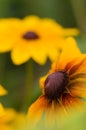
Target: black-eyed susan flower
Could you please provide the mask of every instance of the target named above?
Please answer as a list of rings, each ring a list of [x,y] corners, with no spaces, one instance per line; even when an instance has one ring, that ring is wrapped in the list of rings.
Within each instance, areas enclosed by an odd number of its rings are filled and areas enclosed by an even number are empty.
[[[2,19],[0,22],[0,44],[1,42],[0,48],[0,52],[4,52],[12,50],[11,51],[11,57],[13,62],[18,65],[23,63],[30,59],[31,58],[40,64],[44,64],[48,56],[52,62],[54,60],[57,58],[59,50],[59,47],[63,46],[63,39],[68,36],[76,35],[80,32],[76,29],[64,28],[54,21],[55,20],[45,18],[43,19],[40,18],[36,16],[28,16],[30,17],[26,17],[23,19]]]
[[[48,74],[40,80],[41,85],[43,92],[42,90],[42,95],[37,99],[35,103],[33,103],[29,109],[28,114],[28,118],[29,122],[38,123],[40,120],[45,118],[47,126],[51,125],[55,123],[62,123],[61,120],[64,116],[65,117],[73,111],[71,110],[78,110],[79,106],[83,104],[84,104],[83,98],[84,100],[86,97],[86,54],[81,54],[78,50],[78,53],[76,49],[71,50],[70,47],[68,51],[65,50],[60,54],[59,59],[57,62],[54,62]],[[51,124],[48,124],[49,123]]]

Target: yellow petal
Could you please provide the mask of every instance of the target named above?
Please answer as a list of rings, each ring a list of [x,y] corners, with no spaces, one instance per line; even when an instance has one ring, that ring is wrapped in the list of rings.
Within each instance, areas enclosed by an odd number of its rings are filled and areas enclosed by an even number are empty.
[[[69,36],[74,35],[72,36],[77,36],[80,32],[78,29],[74,28],[67,28],[69,29],[65,28],[63,31],[63,35],[65,36]]]
[[[55,37],[59,38],[63,32],[63,29],[61,25],[59,24],[54,20],[48,18],[44,18],[42,24],[43,29],[44,28],[45,31],[46,29],[45,34],[48,36],[52,36],[49,38],[53,39],[51,38],[57,38]]]
[[[86,73],[86,54],[82,54],[81,56],[77,57],[76,61],[75,61],[70,69],[69,73],[71,76],[75,75],[79,73],[79,74],[82,73]]]
[[[82,54],[81,53],[77,45],[75,40],[74,39],[70,37],[71,38],[67,38],[65,41],[65,44],[67,45],[63,45],[63,49],[64,48],[61,54],[59,60],[60,58],[59,64],[59,68],[60,70],[65,68],[65,67],[67,64],[68,63],[73,60],[77,57],[78,57]]]
[[[32,59],[33,59],[38,63],[41,65],[45,64],[46,61],[48,56],[46,50],[43,46],[43,44],[41,47],[41,45],[37,43],[39,45],[35,46],[35,44],[32,49],[31,54]],[[40,40],[40,42],[41,42],[41,41]]]
[[[44,96],[42,96],[38,98],[35,102],[36,103],[33,103],[29,109],[28,114],[28,122],[31,124],[36,124],[42,117],[43,113],[46,108],[46,104],[47,106],[46,101],[46,100]]]
[[[30,49],[28,47],[28,43],[26,44],[27,43],[23,44],[20,40],[20,44],[19,42],[18,45],[13,48],[11,53],[11,57],[14,64],[19,65],[26,62],[27,61],[31,58]]]
[[[50,47],[48,44],[47,50],[48,56],[51,62],[52,62],[56,61],[59,57],[59,46],[58,48],[54,46],[52,46]],[[53,44],[54,45],[54,41]]]
[[[22,127],[25,125],[26,117],[23,113],[19,113],[15,111],[15,110],[11,108],[7,108],[6,110],[5,108],[5,115],[1,117],[0,123],[2,123],[2,126],[9,126],[7,127],[11,128],[11,130],[23,128]]]
[[[7,90],[4,89],[2,85],[0,85],[0,96],[6,95],[8,93]]]
[[[34,24],[36,28],[36,24],[37,26],[39,22],[40,24],[41,20],[38,16],[32,15],[29,16],[26,16],[23,20],[23,22],[25,22],[28,28],[28,26],[31,26],[31,28],[34,27]]]
[[[14,25],[17,25],[18,21],[18,19],[9,18],[7,19],[1,19],[0,22],[0,52],[5,52],[10,51],[15,43],[16,38],[15,35],[17,31],[16,30],[16,26]]]
[[[0,118],[6,114],[4,108],[2,104],[0,102]]]
[[[68,94],[64,94],[62,100],[62,102],[64,106],[67,111],[67,113],[68,111],[70,115],[71,113],[71,112],[81,109],[81,106],[85,105],[85,102],[81,100],[77,97],[74,97]]]
[[[55,37],[60,38],[58,37],[72,36],[72,35],[75,36],[77,35],[81,32],[77,29],[75,28],[65,28],[63,27],[58,23],[54,20],[53,19],[45,18],[44,17],[42,25],[44,29],[45,27],[46,29],[46,33],[45,31],[46,35],[48,30],[48,34],[52,33],[52,37],[53,35],[55,39]]]
[[[86,98],[86,79],[84,78],[80,78],[73,80],[73,83],[72,81],[68,87],[71,94],[72,95],[75,97],[77,97]],[[85,76],[86,76],[86,75],[85,74]]]
[[[68,114],[65,108],[60,102],[56,101],[51,101],[51,103],[49,103],[45,112],[45,123],[47,127],[49,124],[50,129],[52,127],[53,129],[56,125],[58,128],[60,123],[61,124],[64,119],[65,121],[65,119],[68,115]]]

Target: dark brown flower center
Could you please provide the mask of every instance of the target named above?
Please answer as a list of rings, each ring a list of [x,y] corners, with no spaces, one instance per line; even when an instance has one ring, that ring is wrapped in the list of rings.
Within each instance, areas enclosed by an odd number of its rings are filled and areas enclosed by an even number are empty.
[[[65,72],[67,71],[58,71],[54,73],[49,75],[45,81],[44,89],[45,91],[45,96],[49,99],[54,100],[60,97],[65,90],[65,88],[69,81],[69,77],[67,73]]]
[[[34,40],[39,38],[39,37],[35,32],[31,31],[27,32],[23,35],[23,37],[24,39],[29,40]]]

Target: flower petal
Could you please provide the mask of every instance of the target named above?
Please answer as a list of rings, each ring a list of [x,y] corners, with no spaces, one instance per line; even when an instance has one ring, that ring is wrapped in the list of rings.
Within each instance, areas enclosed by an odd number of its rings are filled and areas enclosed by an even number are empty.
[[[48,56],[46,50],[47,49],[43,47],[45,46],[41,45],[43,44],[37,43],[36,47],[35,44],[32,49],[31,54],[32,59],[33,59],[38,63],[41,65],[45,64],[46,61]],[[41,42],[41,41],[40,40],[40,42]]]
[[[68,45],[64,45],[63,48],[64,48],[60,56],[59,67],[58,69],[60,70],[65,69],[65,68],[67,64],[68,63],[72,61],[81,55],[81,53],[78,47],[77,46],[76,42],[73,38],[69,37],[71,38],[68,38],[64,41],[66,42],[64,43]]]
[[[66,36],[72,36],[70,35],[75,36],[77,36],[80,32],[78,29],[74,28],[67,28],[69,29],[65,28],[63,31],[63,35]]]
[[[30,49],[28,46],[29,45],[25,43],[24,45],[21,41],[19,44],[18,42],[18,45],[13,48],[11,53],[11,57],[14,64],[19,65],[27,61],[31,58],[31,54]]]
[[[2,85],[0,85],[0,96],[6,95],[8,93],[7,90],[4,89]]]
[[[77,58],[76,61],[70,69],[69,73],[71,77],[72,76],[75,75],[79,73],[86,73],[86,55],[84,54],[83,54]]]
[[[66,93],[65,93],[62,98],[62,102],[67,111],[67,112],[72,113],[70,112],[78,109],[78,111],[80,107],[81,109],[81,106],[85,104],[85,103],[78,98],[79,97],[74,97]]]
[[[49,106],[49,104],[48,104],[45,115],[46,125],[49,124],[50,127],[54,128],[55,126],[59,127],[59,126],[62,122],[62,121],[66,120],[65,119],[68,115],[68,114],[65,108],[61,102],[62,101],[57,101],[59,100],[55,101],[52,101]]]
[[[35,125],[42,117],[43,113],[46,108],[47,103],[45,97],[44,96],[40,96],[36,101],[37,102],[33,103],[29,109],[28,114],[28,120],[30,124],[34,123]]]
[[[65,36],[78,35],[79,34],[79,30],[75,28],[70,29],[72,28],[65,28],[63,27],[58,23],[54,20],[48,18],[44,18],[43,21],[42,25],[44,29],[45,28],[46,28],[46,32],[44,33],[47,33],[47,29],[51,34],[51,31],[53,35],[51,35],[55,37],[53,38],[57,37],[58,37],[58,38],[63,36],[64,38]],[[49,33],[48,32],[48,34],[49,34]]]
[[[76,81],[71,83],[68,88],[69,88],[69,90],[72,96],[77,97],[86,98],[86,79],[80,79],[76,80]]]
[[[19,19],[14,18],[16,19],[13,18],[9,18],[7,19],[1,19],[0,22],[0,52],[6,52],[11,50],[14,45],[16,40],[16,36],[15,35],[17,31],[16,28],[16,26],[19,21]]]
[[[4,108],[2,104],[0,102],[0,118],[6,114]]]

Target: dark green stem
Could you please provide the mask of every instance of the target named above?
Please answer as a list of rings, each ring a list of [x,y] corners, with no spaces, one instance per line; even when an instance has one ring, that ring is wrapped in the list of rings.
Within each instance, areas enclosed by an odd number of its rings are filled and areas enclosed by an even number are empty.
[[[26,84],[25,93],[25,97],[24,110],[25,110],[30,106],[32,98],[33,92],[33,62],[34,61],[30,60],[26,63]]]

